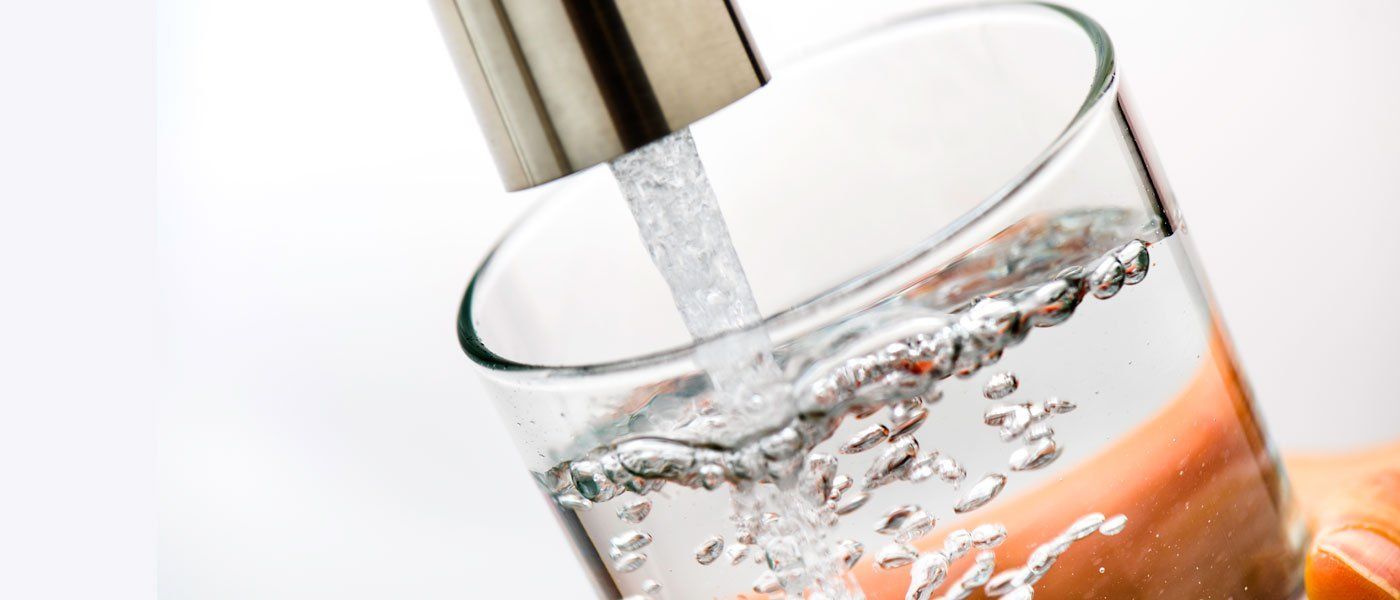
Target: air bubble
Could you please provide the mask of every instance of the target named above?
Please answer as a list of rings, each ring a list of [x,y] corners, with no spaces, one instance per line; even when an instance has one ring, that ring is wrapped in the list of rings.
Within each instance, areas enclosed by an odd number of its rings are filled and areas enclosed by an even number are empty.
[[[990,579],[995,569],[995,555],[989,551],[985,551],[978,554],[973,565],[952,585],[947,597],[956,598],[965,598],[971,594],[972,590],[986,585]]]
[[[871,464],[864,477],[863,488],[869,490],[880,486],[899,474],[901,468],[906,467],[917,455],[919,447],[915,437],[905,437],[895,441]]]
[[[613,537],[610,541],[611,546],[621,551],[634,551],[646,546],[654,540],[651,535],[647,533],[635,530],[631,530]]]
[[[990,406],[984,411],[983,416],[984,423],[990,426],[1001,426],[1020,406],[1012,404],[996,404]]]
[[[999,546],[1007,538],[1007,530],[1003,525],[994,523],[980,525],[974,528],[971,532],[971,540],[973,545],[979,548],[987,549]]]
[[[878,520],[875,525],[876,532],[881,534],[888,535],[893,534],[899,530],[907,519],[922,511],[918,505],[904,505],[893,508],[889,511]]]
[[[737,544],[730,547],[725,551],[725,555],[729,560],[732,565],[737,565],[749,557],[753,547],[748,544]]]
[[[854,512],[868,503],[871,497],[868,493],[860,492],[845,496],[839,503],[835,510],[836,514],[843,516]]]
[[[1020,585],[1016,580],[1020,573],[1020,569],[1006,570],[996,575],[990,579],[984,589],[985,594],[990,597],[1000,597],[1006,595],[1015,589]]]
[[[943,553],[951,560],[955,560],[967,554],[972,549],[972,537],[971,533],[963,529],[959,529],[951,532],[945,537],[943,548]]]
[[[915,458],[910,464],[906,474],[907,480],[914,483],[920,483],[930,478],[937,473],[937,466],[936,461],[938,454],[936,451],[922,454]]]
[[[1017,405],[1012,407],[1010,414],[1002,421],[1001,425],[1000,436],[1003,441],[1010,441],[1020,437],[1031,423],[1031,418],[1028,408],[1022,405]]]
[[[1048,411],[1052,413],[1059,414],[1069,413],[1077,408],[1077,405],[1071,401],[1056,397],[1052,397],[1046,400],[1044,404]]]
[[[1090,513],[1076,521],[1065,531],[1065,535],[1075,540],[1080,540],[1092,534],[1101,525],[1105,523],[1105,517],[1100,513]]]
[[[842,494],[853,486],[854,482],[848,475],[842,474],[838,474],[832,481],[831,489],[828,495],[828,500],[839,500]]]
[[[838,553],[837,556],[845,570],[849,570],[854,568],[864,554],[864,545],[857,541],[851,540],[839,540],[837,544]]]
[[[921,555],[915,560],[910,570],[911,580],[906,596],[906,600],[928,600],[934,591],[946,578],[949,566],[949,558],[938,551]]]
[[[603,502],[611,499],[621,493],[621,489],[610,480],[599,463],[589,460],[574,462],[571,467],[572,475],[577,492],[584,498],[592,502]]]
[[[713,490],[723,483],[725,475],[723,467],[713,464],[708,464],[701,467],[699,471],[700,482],[703,487],[708,490]]]
[[[1033,441],[1044,440],[1054,435],[1054,429],[1046,423],[1034,423],[1028,426],[1024,434],[1024,439],[1028,441]]]
[[[1013,471],[1023,471],[1039,469],[1053,462],[1060,455],[1060,448],[1053,439],[1043,438],[1035,441],[1014,451],[1010,456],[1009,465]]]
[[[903,415],[903,419],[899,421],[892,423],[889,435],[890,440],[896,440],[912,433],[921,427],[925,422],[929,413],[926,408],[920,406]]]
[[[988,399],[993,400],[998,400],[1007,397],[1017,390],[1019,386],[1019,382],[1014,373],[1008,372],[993,374],[983,389],[983,396]]]
[[[967,492],[963,497],[953,508],[956,513],[964,513],[980,508],[995,498],[1004,488],[1006,481],[1006,477],[998,473],[993,473],[987,475],[969,488]]]
[[[777,577],[772,571],[764,571],[753,584],[752,588],[755,592],[765,594],[780,592],[781,587]]]
[[[1120,514],[1107,519],[1098,529],[1099,533],[1106,536],[1113,536],[1123,531],[1127,522],[1127,517]]]
[[[1115,252],[1115,256],[1124,267],[1124,283],[1130,285],[1137,284],[1146,277],[1150,264],[1150,257],[1146,245],[1137,239],[1126,244]]]
[[[812,504],[819,505],[830,497],[838,465],[836,458],[828,454],[812,453],[806,457],[798,482],[800,487],[807,495]]]
[[[660,583],[654,580],[645,580],[642,585],[642,591],[648,596],[654,598],[658,598],[662,588]]]
[[[922,510],[907,519],[895,534],[895,541],[902,543],[908,543],[919,540],[931,533],[936,525],[936,519]]]
[[[874,447],[885,441],[889,436],[889,429],[884,425],[878,424],[862,430],[849,439],[838,451],[843,454],[852,454],[859,453]]]
[[[626,553],[620,555],[614,563],[614,569],[620,573],[629,573],[635,571],[643,566],[647,559],[646,554],[634,553]]]
[[[641,498],[628,503],[616,511],[617,517],[626,522],[635,524],[643,521],[649,514],[652,508],[652,500],[645,498]]]
[[[895,543],[883,547],[874,559],[876,567],[883,570],[891,570],[905,566],[914,562],[918,556],[915,549],[905,544]]]
[[[556,500],[563,508],[574,510],[586,510],[592,507],[593,503],[572,491],[568,491],[556,496]]]
[[[1096,298],[1107,299],[1117,294],[1123,285],[1125,276],[1124,265],[1115,257],[1109,256],[1100,260],[1090,273],[1089,278],[1090,291]]]
[[[956,484],[962,481],[966,476],[966,471],[958,462],[951,457],[945,455],[937,458],[935,462],[935,467],[938,475],[941,480],[947,483]]]
[[[695,555],[697,562],[702,565],[708,565],[714,562],[721,554],[724,549],[724,540],[722,536],[716,535],[709,538],[697,548]]]
[[[1023,585],[1012,590],[1004,596],[1003,595],[1004,600],[1033,600],[1033,588],[1028,585]]]

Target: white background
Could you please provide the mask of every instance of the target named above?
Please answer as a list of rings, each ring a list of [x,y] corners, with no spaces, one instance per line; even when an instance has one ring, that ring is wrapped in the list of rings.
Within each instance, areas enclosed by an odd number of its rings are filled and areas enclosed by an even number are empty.
[[[0,468],[18,494],[4,494],[0,572],[5,597],[115,597],[117,588],[150,589],[155,435],[159,443],[160,585],[162,598],[586,598],[581,578],[455,345],[453,318],[462,287],[484,250],[524,206],[501,191],[424,1],[174,0],[160,2],[152,50],[150,14],[133,6],[55,7],[45,14],[1,15],[0,64],[5,69],[0,168],[5,285]],[[1162,157],[1274,438],[1286,449],[1343,449],[1400,435],[1400,399],[1392,382],[1399,322],[1394,313],[1399,195],[1390,184],[1400,157],[1400,4],[1388,0],[1181,2],[1087,0],[1073,3],[1104,23],[1119,48],[1123,75]],[[871,17],[872,3],[754,0],[742,3],[763,52],[778,61],[808,40]],[[156,72],[159,206],[150,195],[152,53]]]

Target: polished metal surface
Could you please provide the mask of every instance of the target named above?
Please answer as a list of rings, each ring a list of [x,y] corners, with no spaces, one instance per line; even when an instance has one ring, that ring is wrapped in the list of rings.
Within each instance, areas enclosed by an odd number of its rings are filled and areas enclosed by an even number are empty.
[[[731,0],[432,0],[445,38],[507,188],[517,190],[541,184],[613,158],[701,119],[765,84],[768,75]]]

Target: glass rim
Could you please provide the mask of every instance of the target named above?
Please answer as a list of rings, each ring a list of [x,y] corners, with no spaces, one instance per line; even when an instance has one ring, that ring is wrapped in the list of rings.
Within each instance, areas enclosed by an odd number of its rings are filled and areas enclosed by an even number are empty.
[[[921,9],[890,17],[872,25],[834,37],[813,54],[793,61],[800,64],[818,59],[856,41],[909,24],[969,13],[998,11],[1013,8],[1040,7],[1060,14],[1083,30],[1093,46],[1096,63],[1089,90],[1074,116],[1040,153],[998,189],[957,217],[940,226],[921,242],[900,253],[805,300],[794,303],[766,317],[745,330],[763,328],[774,329],[804,316],[809,309],[837,302],[879,283],[909,264],[935,251],[956,234],[973,226],[985,215],[1016,197],[1034,182],[1050,163],[1078,138],[1089,115],[1105,102],[1115,97],[1116,77],[1115,53],[1108,35],[1098,23],[1080,11],[1050,2],[1011,0],[1000,2],[955,5]],[[478,265],[466,289],[458,312],[457,325],[459,343],[474,363],[494,371],[562,377],[592,376],[678,365],[711,340],[696,340],[627,358],[580,365],[534,365],[515,361],[496,354],[480,338],[472,321],[472,305],[478,283],[504,245],[514,238],[539,208],[551,201],[545,197],[531,207],[509,227]]]

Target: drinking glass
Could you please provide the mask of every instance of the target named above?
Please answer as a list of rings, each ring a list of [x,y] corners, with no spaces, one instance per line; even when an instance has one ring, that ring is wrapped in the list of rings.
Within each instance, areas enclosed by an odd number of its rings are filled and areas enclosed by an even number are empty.
[[[1013,3],[922,10],[847,37],[793,64],[774,65],[772,83],[690,127],[775,347],[791,424],[802,432],[800,453],[836,456],[840,476],[806,492],[833,560],[851,560],[849,575],[867,598],[903,598],[913,575],[897,558],[902,550],[952,558],[939,593],[975,584],[994,595],[1023,584],[1045,597],[1276,598],[1298,595],[1304,537],[1280,465],[1264,432],[1205,286],[1172,193],[1121,90],[1111,43],[1101,27],[1078,12],[1051,4]],[[734,518],[733,485],[771,486],[740,457],[785,425],[709,439],[684,433],[710,415],[711,387],[661,276],[651,264],[626,203],[605,165],[544,185],[540,200],[491,253],[470,282],[459,316],[459,338],[601,598],[764,598],[765,552],[745,544],[761,524]],[[875,522],[904,505],[937,520],[934,530],[877,533]],[[987,560],[996,574],[988,583],[966,575]],[[976,532],[976,545],[960,554],[959,530]],[[725,545],[711,563],[704,547],[715,536]]]

